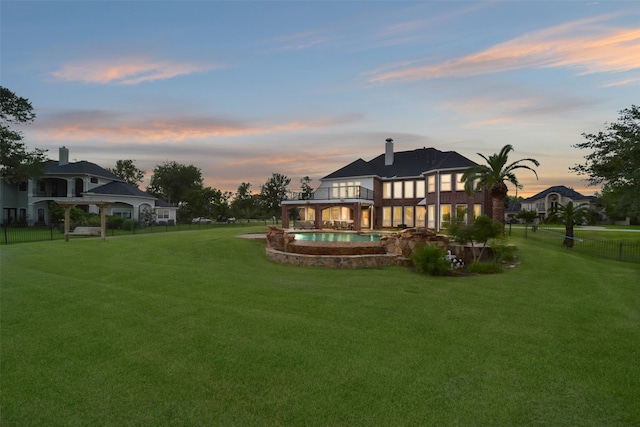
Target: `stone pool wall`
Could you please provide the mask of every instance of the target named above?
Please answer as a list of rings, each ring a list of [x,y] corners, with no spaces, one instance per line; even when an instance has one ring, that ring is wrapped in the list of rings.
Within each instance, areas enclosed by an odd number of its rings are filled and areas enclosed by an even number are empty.
[[[279,251],[272,248],[267,247],[266,252],[267,257],[272,260],[281,263],[309,267],[340,268],[348,268],[352,269],[361,268],[373,268],[392,265],[408,265],[408,260],[400,257],[394,254],[352,255],[311,255]]]
[[[407,266],[412,264],[408,257],[418,244],[423,243],[437,245],[446,248],[448,241],[445,237],[436,234],[433,230],[412,228],[395,233],[390,233],[381,238],[380,242],[336,242],[296,241],[293,235],[275,226],[270,226],[267,235],[267,257],[273,261],[302,266],[315,266],[333,268],[371,268],[389,265],[398,265]]]

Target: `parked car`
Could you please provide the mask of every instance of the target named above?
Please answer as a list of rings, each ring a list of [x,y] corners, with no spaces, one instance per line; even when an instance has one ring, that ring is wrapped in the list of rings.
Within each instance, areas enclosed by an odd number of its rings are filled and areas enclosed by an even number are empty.
[[[235,217],[231,217],[226,220],[226,222],[230,224],[234,224],[236,223],[236,219]]]
[[[201,217],[197,217],[192,220],[192,223],[207,224],[211,224],[212,222],[212,220],[207,218]]]

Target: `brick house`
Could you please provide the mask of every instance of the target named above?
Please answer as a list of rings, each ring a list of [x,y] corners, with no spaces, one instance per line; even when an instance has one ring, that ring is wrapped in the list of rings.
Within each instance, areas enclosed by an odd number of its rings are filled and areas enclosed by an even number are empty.
[[[464,216],[468,220],[481,214],[491,215],[491,200],[487,191],[466,195],[461,178],[464,171],[477,164],[454,151],[441,151],[434,148],[422,148],[408,151],[394,152],[393,139],[387,139],[384,153],[369,161],[360,158],[320,179],[321,183],[312,195],[296,194],[282,202],[283,228],[326,228],[358,230],[406,227],[427,227],[438,231],[445,226],[452,216]]]

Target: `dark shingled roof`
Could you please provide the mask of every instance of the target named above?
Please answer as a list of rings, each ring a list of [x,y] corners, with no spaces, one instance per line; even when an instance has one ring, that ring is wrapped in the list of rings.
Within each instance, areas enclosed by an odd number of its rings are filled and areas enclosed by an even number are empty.
[[[130,196],[143,197],[153,199],[155,199],[155,197],[143,191],[132,185],[125,182],[116,181],[91,189],[86,193],[109,195],[117,195]]]
[[[163,200],[159,199],[158,198],[155,202],[155,206],[158,207],[170,207],[174,208],[176,207],[175,205]]]
[[[594,199],[594,196],[585,196],[579,193],[572,189],[562,185],[557,186],[553,186],[539,193],[524,200],[524,202],[532,202],[541,199],[545,198],[548,194],[552,193],[556,193],[563,197],[569,198],[573,200],[589,200]]]
[[[454,151],[449,151],[445,152],[432,148],[423,148],[409,151],[395,152],[393,165],[385,165],[385,154],[380,155],[368,162],[359,159],[344,167],[326,176],[321,179],[327,179],[344,178],[362,176],[378,176],[382,178],[405,177],[413,177],[420,176],[422,173],[434,170],[462,168],[467,168],[477,164]]]
[[[111,179],[112,180],[123,181],[121,178],[96,164],[87,161],[71,162],[61,166],[58,161],[54,161],[50,160],[45,165],[45,173],[55,175],[89,175]]]

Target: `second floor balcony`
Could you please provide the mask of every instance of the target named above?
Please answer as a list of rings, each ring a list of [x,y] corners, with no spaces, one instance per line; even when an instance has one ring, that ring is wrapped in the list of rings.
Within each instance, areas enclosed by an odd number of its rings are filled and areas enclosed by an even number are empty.
[[[343,186],[341,187],[328,187],[320,188],[311,194],[299,193],[290,193],[288,199],[289,200],[332,200],[355,199],[374,201],[374,191],[361,186]]]

